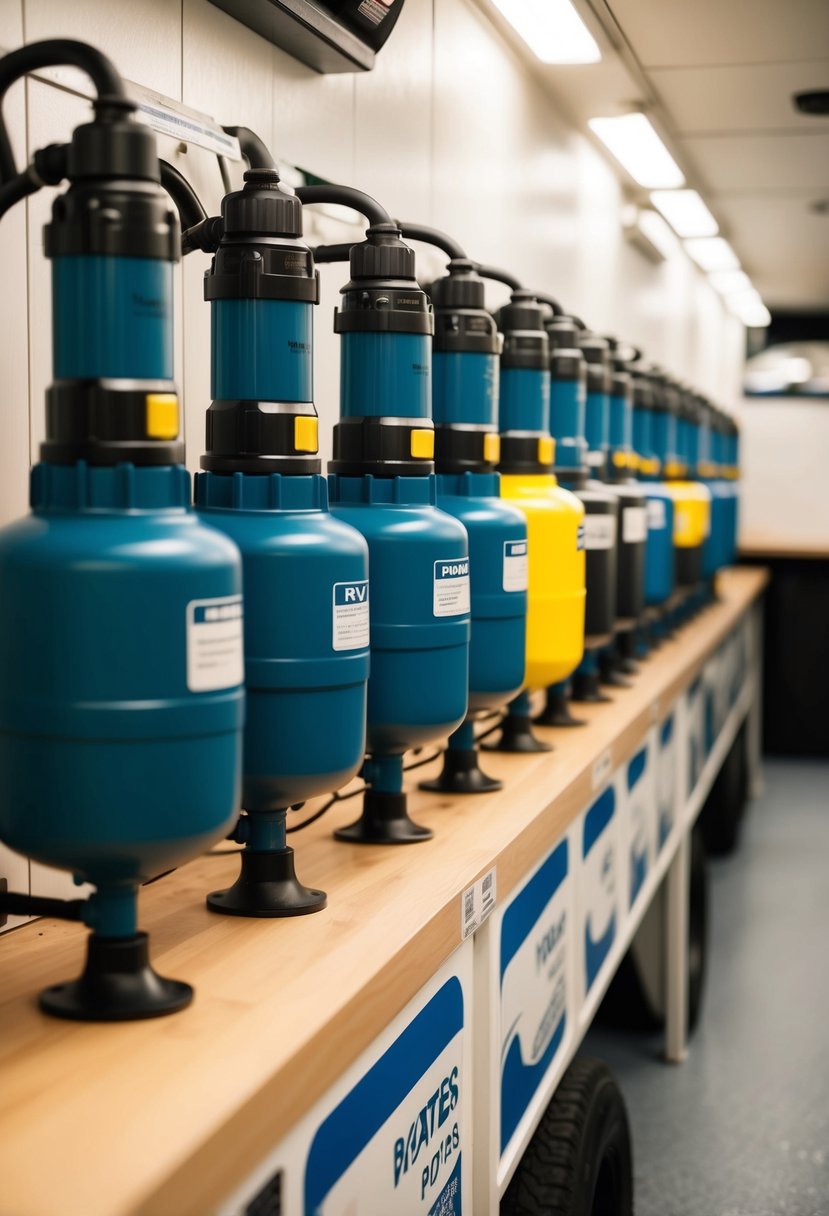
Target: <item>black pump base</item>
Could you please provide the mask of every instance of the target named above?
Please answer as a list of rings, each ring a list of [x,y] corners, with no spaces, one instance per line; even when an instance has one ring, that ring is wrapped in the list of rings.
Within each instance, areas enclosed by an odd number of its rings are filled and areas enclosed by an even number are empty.
[[[409,817],[407,809],[407,797],[405,793],[393,793],[368,789],[364,793],[363,813],[359,819],[345,828],[338,829],[333,833],[336,839],[345,842],[363,844],[409,844],[430,840],[433,836],[433,831],[416,823]]]
[[[622,675],[617,659],[615,655],[606,658],[602,657],[599,661],[600,671],[599,678],[601,683],[609,687],[624,689],[632,687],[631,682]]]
[[[618,634],[616,644],[618,655],[616,662],[616,670],[625,675],[635,675],[641,670],[635,659],[636,645],[636,632],[632,630]]]
[[[160,977],[149,964],[148,935],[140,931],[134,937],[115,939],[102,938],[93,934],[88,938],[86,967],[78,979],[46,988],[39,995],[40,1009],[53,1016],[80,1021],[110,1022],[146,1019],[170,1014],[186,1008],[193,1000],[193,988],[187,983]]]
[[[572,678],[571,700],[580,703],[612,703],[613,699],[607,695],[601,690],[598,671],[588,673],[578,672]]]
[[[552,745],[537,738],[533,731],[531,717],[526,714],[508,713],[501,723],[501,735],[497,742],[482,744],[485,750],[511,753],[532,754],[552,751]]]
[[[554,692],[548,689],[546,699],[545,709],[535,719],[536,724],[545,726],[573,728],[586,725],[586,720],[576,718],[570,711],[568,699],[564,692],[558,691]]]
[[[223,914],[256,918],[273,918],[305,915],[321,910],[327,905],[326,892],[305,887],[296,877],[293,848],[287,847],[279,852],[263,852],[244,850],[241,854],[241,871],[238,879],[230,888],[210,893],[205,901],[212,911]]]
[[[419,788],[427,791],[454,794],[482,794],[502,789],[502,782],[487,775],[479,766],[477,749],[458,749],[448,748],[444,754],[444,763],[442,771],[437,778],[421,782]]]

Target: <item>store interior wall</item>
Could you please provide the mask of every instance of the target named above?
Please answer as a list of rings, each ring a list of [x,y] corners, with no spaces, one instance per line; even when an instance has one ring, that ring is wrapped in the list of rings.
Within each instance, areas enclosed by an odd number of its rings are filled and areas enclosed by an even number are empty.
[[[616,174],[591,142],[576,130],[472,0],[408,0],[397,27],[371,73],[319,76],[204,0],[133,0],[129,3],[71,0],[1,0],[0,49],[56,35],[85,39],[107,52],[127,79],[227,123],[254,127],[281,160],[374,193],[397,217],[443,227],[464,243],[473,257],[508,267],[532,285],[555,294],[592,327],[640,344],[648,354],[728,407],[739,399],[744,330],[680,250],[656,265],[625,241],[622,226],[623,193]],[[44,434],[44,393],[51,377],[50,277],[41,239],[54,192],[44,190],[7,214],[0,225],[0,257],[5,285],[0,300],[4,440],[0,448],[0,524],[26,511],[28,471]],[[184,402],[188,466],[197,470],[210,395],[209,310],[201,295],[205,258],[195,253],[176,272],[176,377]],[[14,87],[3,106],[19,162],[43,145],[65,139],[89,114],[89,104],[70,90],[82,78],[62,69]],[[316,317],[316,396],[325,459],[338,406],[339,355],[331,323],[338,290],[347,277],[344,266],[322,267],[322,301]],[[202,149],[181,152],[169,138],[159,146],[197,186],[208,212],[217,212],[222,191],[216,158]],[[488,302],[498,305],[507,295],[493,288]],[[33,869],[33,889],[48,886]]]

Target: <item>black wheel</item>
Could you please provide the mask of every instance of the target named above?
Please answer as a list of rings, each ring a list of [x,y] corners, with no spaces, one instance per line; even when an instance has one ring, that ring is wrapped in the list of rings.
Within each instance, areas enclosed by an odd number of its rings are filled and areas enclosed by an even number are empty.
[[[747,726],[743,723],[722,765],[700,814],[700,822],[708,855],[718,857],[730,855],[737,847],[740,829],[746,806],[748,787]]]
[[[527,1148],[500,1205],[500,1216],[633,1216],[633,1190],[631,1140],[627,1114],[622,1095],[608,1066],[600,1060],[579,1056],[565,1073]]]
[[[632,945],[622,960],[597,1013],[597,1023],[614,1028],[638,1032],[654,1032],[665,1027],[664,999],[646,985],[636,948]],[[689,934],[687,986],[688,990],[688,1032],[692,1034],[699,1021],[703,999],[707,961],[708,917],[708,882],[705,846],[701,829],[698,825],[692,830],[689,885]]]

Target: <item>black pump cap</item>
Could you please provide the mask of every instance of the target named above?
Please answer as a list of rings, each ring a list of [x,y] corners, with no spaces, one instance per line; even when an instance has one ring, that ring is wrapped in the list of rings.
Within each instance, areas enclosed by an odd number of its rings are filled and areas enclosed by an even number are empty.
[[[136,179],[160,182],[160,173],[155,136],[148,126],[133,119],[136,104],[127,98],[101,97],[94,104],[95,115],[94,120],[75,129],[69,146],[67,164],[67,176],[71,183],[90,178],[115,180],[120,179]]]
[[[632,381],[633,389],[633,404],[635,408],[649,410],[653,408],[654,400],[654,395],[652,385],[650,379],[645,374],[635,374]]]
[[[552,349],[578,350],[580,346],[580,331],[573,317],[566,316],[555,316],[544,323]]]
[[[435,311],[435,333],[434,352],[439,353],[483,353],[497,355],[501,349],[495,320],[485,308],[484,285],[473,263],[463,259],[454,259],[450,262],[447,276],[435,281],[429,290]]]
[[[350,272],[353,280],[376,279],[395,280],[415,278],[415,253],[401,238],[400,229],[392,225],[378,225],[369,228],[366,240],[353,246],[350,255]]]
[[[454,259],[449,263],[447,275],[435,281],[429,289],[435,309],[485,309],[485,284],[476,271],[474,263],[459,259]]]
[[[584,332],[580,339],[580,347],[587,365],[587,388],[589,393],[610,393],[611,387],[610,351],[606,340],[592,333]]]
[[[513,290],[510,301],[501,308],[497,315],[498,327],[505,335],[512,331],[528,331],[537,330],[545,333],[545,308],[539,304],[532,292],[524,289]]]
[[[241,236],[256,236],[298,238],[302,236],[302,205],[296,195],[281,184],[278,172],[272,169],[249,169],[244,173],[244,189],[227,194],[222,201],[222,211],[225,239]]]

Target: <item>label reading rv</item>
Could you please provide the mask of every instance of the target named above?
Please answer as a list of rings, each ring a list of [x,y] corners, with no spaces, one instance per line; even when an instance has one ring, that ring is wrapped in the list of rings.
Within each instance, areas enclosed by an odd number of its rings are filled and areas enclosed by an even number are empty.
[[[468,557],[435,561],[434,567],[433,613],[437,618],[467,614],[470,608],[469,561]]]
[[[584,519],[584,546],[585,550],[609,549],[613,547],[616,539],[616,519],[615,514],[587,514]]]
[[[243,636],[243,608],[241,595],[202,600],[190,601],[187,606],[187,687],[192,692],[206,692],[234,686],[244,681]]]
[[[622,531],[623,543],[628,544],[639,543],[647,539],[647,510],[643,507],[625,507],[623,511]]]
[[[361,581],[334,583],[333,588],[333,623],[332,646],[335,651],[339,651],[364,648],[369,645],[369,594],[368,581]]]
[[[526,540],[504,542],[503,569],[503,591],[508,592],[526,592],[528,585],[528,545]]]

